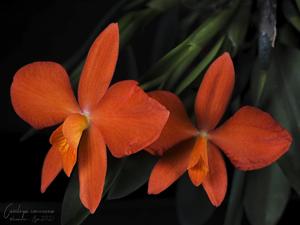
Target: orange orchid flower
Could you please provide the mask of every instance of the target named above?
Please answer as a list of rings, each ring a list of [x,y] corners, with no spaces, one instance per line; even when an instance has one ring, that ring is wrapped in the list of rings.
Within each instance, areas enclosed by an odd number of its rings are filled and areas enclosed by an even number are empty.
[[[135,81],[121,81],[108,88],[114,72],[118,56],[119,42],[119,32],[117,24],[110,24],[98,37],[93,44],[88,54],[80,79],[78,91],[78,104],[74,95],[67,73],[61,65],[53,62],[34,62],[23,67],[15,74],[11,89],[11,97],[13,106],[17,114],[34,128],[39,129],[62,123],[52,134],[50,138],[51,147],[45,159],[42,170],[41,191],[43,193],[62,169],[69,177],[77,160],[78,151],[78,168],[80,188],[80,198],[84,206],[94,213],[101,199],[106,173],[107,165],[106,144],[114,157],[121,157],[132,154],[153,143],[159,136],[168,118],[169,113],[167,109],[158,102],[149,96],[140,88]]]
[[[229,54],[225,53],[214,61],[206,73],[201,84],[196,97],[195,108],[195,113],[197,121],[197,128],[195,128],[189,119],[185,111],[182,103],[176,95],[166,91],[155,91],[149,94],[168,108],[170,112],[170,116],[166,125],[159,139],[146,149],[151,153],[162,155],[161,159],[157,163],[153,169],[149,180],[148,189],[148,194],[157,194],[166,189],[182,175],[186,170],[194,186],[202,184],[211,202],[215,206],[219,206],[224,199],[227,188],[227,176],[226,167],[220,149],[228,156],[234,166],[242,170],[252,170],[261,168],[270,164],[276,160],[288,150],[292,140],[291,136],[288,131],[283,128],[267,113],[257,108],[249,106],[243,107],[239,110],[220,127],[216,127],[225,111],[231,96],[234,85],[234,69],[232,61]]]

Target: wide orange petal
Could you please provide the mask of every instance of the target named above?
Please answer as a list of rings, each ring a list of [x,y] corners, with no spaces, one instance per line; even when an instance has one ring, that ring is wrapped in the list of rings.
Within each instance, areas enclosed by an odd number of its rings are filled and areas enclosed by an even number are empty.
[[[88,122],[86,117],[80,114],[72,114],[66,119],[64,123],[53,132],[50,138],[50,143],[58,149],[61,155],[62,165],[63,163],[63,169],[68,177],[70,176],[75,164],[77,160],[77,149],[83,132],[88,126]]]
[[[226,166],[222,155],[218,148],[213,144],[209,142],[208,143],[208,160],[209,170],[203,182],[203,186],[211,202],[214,206],[219,206],[222,202],[224,199],[227,189],[227,177]]]
[[[151,97],[155,99],[163,105],[169,110],[170,114],[169,118],[160,136],[156,141],[145,149],[152,154],[156,154],[161,155],[167,150],[173,146],[184,140],[188,139],[194,136],[198,133],[197,129],[195,128],[188,117],[183,104],[179,98],[174,94],[170,92],[166,91],[154,91],[148,93]]]
[[[99,128],[112,154],[116,157],[121,157],[132,154],[148,146],[156,140],[159,136],[168,119],[169,113],[167,109],[154,99],[148,96],[142,89],[137,86],[137,82],[133,81],[122,81],[113,85],[99,103],[99,104],[95,110],[91,112],[91,123],[95,123]]]
[[[195,104],[195,113],[197,118],[198,128],[205,131],[208,131],[216,127],[218,123],[223,115],[225,111],[231,96],[234,85],[234,69],[232,61],[230,56],[228,53],[224,53],[224,54],[215,60],[211,65],[207,71],[203,79],[198,91]]]
[[[187,169],[190,158],[190,155],[195,143],[195,138],[191,138],[180,143],[176,145],[164,154],[156,164],[153,169],[150,176],[148,186],[148,194],[158,194],[166,189],[178,179]]]
[[[78,96],[80,105],[83,110],[88,111],[102,98],[106,91],[111,81],[115,68],[118,56],[119,46],[119,32],[118,25],[115,23],[111,24],[103,31],[101,33],[94,42],[89,51],[80,79],[78,92]]]
[[[86,208],[88,208],[91,213],[94,213],[98,206],[100,202],[102,195],[105,179],[107,166],[106,149],[103,137],[97,127],[93,126],[90,126],[89,129],[84,132],[82,139],[80,143],[78,156],[79,168],[80,197],[81,201]]]
[[[48,187],[59,173],[62,169],[62,163],[61,156],[59,152],[55,147],[51,147],[46,156],[44,161],[42,169],[41,184],[41,192],[44,193]]]
[[[252,170],[261,168],[269,165],[275,161],[285,153],[289,148],[292,141],[292,138],[288,131],[282,127],[272,118],[270,114],[266,113],[255,107],[246,106],[243,107],[221,126],[215,130],[210,132],[209,136],[212,141],[222,149],[236,167],[242,170]]]
[[[61,122],[70,114],[79,112],[80,110],[73,93],[68,75],[62,66],[53,62],[34,62],[23,67],[15,74],[11,88],[11,99],[13,107],[18,115],[32,126],[37,129],[43,128],[57,124]]]
[[[199,136],[197,139],[191,152],[189,161],[188,166],[188,173],[190,178],[192,182],[195,186],[199,186],[203,181],[208,172],[209,168],[208,165],[207,144],[207,140],[205,137]]]

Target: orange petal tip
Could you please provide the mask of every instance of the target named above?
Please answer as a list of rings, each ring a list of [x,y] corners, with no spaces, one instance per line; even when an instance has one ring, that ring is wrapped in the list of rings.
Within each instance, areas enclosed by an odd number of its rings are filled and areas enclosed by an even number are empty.
[[[113,76],[118,58],[119,52],[119,29],[117,23],[111,23],[100,33],[93,43],[89,51],[84,65],[81,74],[78,89],[78,98],[79,104],[83,110],[88,111],[97,105],[100,100],[105,94]]]
[[[40,191],[42,194],[44,193],[46,189],[44,188],[46,187],[41,186]]]
[[[220,127],[210,133],[211,140],[222,149],[236,167],[241,170],[253,170],[265,167],[273,163],[289,150],[289,148],[292,142],[292,138],[289,132],[284,128],[268,113],[254,107],[249,106],[245,106],[240,109]]]
[[[223,57],[231,60],[231,57],[229,52],[225,52],[219,57]]]
[[[224,113],[231,98],[231,96],[234,86],[235,81],[235,77],[234,66],[229,53],[224,53],[216,59],[214,61],[209,67],[206,72],[197,93],[195,104],[195,111],[197,120],[198,128],[201,130],[209,131],[214,129],[218,124]]]

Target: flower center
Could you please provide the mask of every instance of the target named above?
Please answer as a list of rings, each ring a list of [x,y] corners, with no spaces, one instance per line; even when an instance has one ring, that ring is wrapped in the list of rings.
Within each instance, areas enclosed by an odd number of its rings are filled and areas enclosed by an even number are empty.
[[[88,111],[83,111],[83,113],[81,115],[85,117],[86,120],[88,125],[90,124],[90,112]]]
[[[199,133],[199,135],[200,137],[208,139],[208,135],[207,131],[205,131],[201,130]]]

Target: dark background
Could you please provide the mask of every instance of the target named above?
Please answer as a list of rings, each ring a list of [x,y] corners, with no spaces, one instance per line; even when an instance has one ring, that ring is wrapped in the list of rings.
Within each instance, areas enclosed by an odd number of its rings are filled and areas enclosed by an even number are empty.
[[[58,214],[60,206],[68,180],[63,173],[58,177],[44,194],[40,194],[40,177],[43,160],[50,146],[48,142],[49,130],[42,131],[22,143],[18,140],[30,127],[15,114],[10,103],[9,89],[14,74],[21,66],[34,61],[53,61],[63,64],[78,50],[97,26],[103,15],[116,1],[69,0],[59,1],[0,1],[0,85],[0,113],[1,111],[0,140],[1,147],[0,164],[1,181],[0,188],[0,202],[4,204],[11,202],[34,202],[34,204],[49,204],[53,201]],[[179,224],[176,214],[175,197],[175,190],[174,186],[159,196],[146,196],[146,186],[122,200],[104,201],[94,215],[89,217],[84,224],[125,224]],[[285,212],[280,224],[297,224],[297,216],[297,203],[292,199]],[[224,203],[210,224],[222,224],[226,207]],[[149,57],[145,50],[145,58]],[[147,41],[144,35],[143,40]]]

